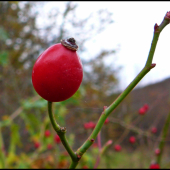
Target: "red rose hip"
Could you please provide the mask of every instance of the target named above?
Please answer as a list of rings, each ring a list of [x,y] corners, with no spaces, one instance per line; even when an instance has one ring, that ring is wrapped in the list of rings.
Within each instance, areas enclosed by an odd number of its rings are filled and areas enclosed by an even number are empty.
[[[44,134],[46,136],[44,137],[49,137],[51,134],[52,133],[48,130],[46,130]]]
[[[78,47],[75,43],[75,42],[74,38],[70,38],[66,40],[62,40],[61,43],[56,44],[50,47],[43,52],[39,57],[35,63],[33,68],[32,75],[32,82],[34,87],[36,91],[40,96],[48,101],[53,102],[58,102],[63,101],[71,97],[78,89],[82,81],[83,75],[83,70],[81,61],[76,51]]]
[[[133,136],[132,135],[129,139],[129,142],[133,144],[134,143],[136,142],[136,138]]]
[[[121,151],[122,147],[121,149],[121,146],[118,144],[114,146],[114,150],[118,152]]]
[[[160,168],[159,164],[155,163],[153,164],[151,164],[149,169],[160,169]]]
[[[152,133],[156,133],[157,132],[157,128],[156,127],[152,127],[151,131]]]

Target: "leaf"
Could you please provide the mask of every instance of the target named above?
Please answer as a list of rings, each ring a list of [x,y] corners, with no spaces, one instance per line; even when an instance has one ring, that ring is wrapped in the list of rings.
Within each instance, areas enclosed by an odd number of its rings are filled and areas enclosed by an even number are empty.
[[[41,100],[38,100],[34,102],[30,101],[31,100],[27,100],[23,102],[22,103],[22,104],[25,109],[38,108],[46,108],[47,106],[47,101],[43,99],[39,99]]]
[[[2,66],[6,66],[8,63],[8,52],[4,51],[0,52],[0,63]]]

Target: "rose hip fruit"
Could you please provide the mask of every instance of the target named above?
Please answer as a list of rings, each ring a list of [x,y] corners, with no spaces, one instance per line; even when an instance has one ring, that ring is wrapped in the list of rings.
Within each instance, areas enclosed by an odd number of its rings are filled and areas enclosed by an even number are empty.
[[[160,149],[158,148],[156,149],[155,150],[155,154],[158,155],[160,154]]]
[[[139,109],[139,113],[140,115],[144,115],[146,112],[145,108],[143,107]]]
[[[96,124],[94,122],[90,121],[91,122],[84,123],[84,128],[87,129],[91,129],[95,128]]]
[[[159,164],[155,163],[153,164],[151,164],[149,169],[160,169],[160,168]]]
[[[132,135],[129,139],[129,142],[133,144],[134,143],[136,142],[136,138],[133,136]]]
[[[58,102],[63,101],[71,97],[78,89],[82,81],[83,75],[83,70],[81,61],[76,51],[78,47],[75,43],[75,42],[74,38],[70,38],[66,40],[62,40],[61,43],[60,43],[53,45],[44,51],[38,58],[34,65],[32,73],[32,81],[34,88],[39,95],[46,100],[52,102]]]
[[[53,148],[52,144],[48,144],[47,147],[48,150],[51,150]]]
[[[104,123],[104,124],[108,124],[109,123],[109,119],[107,117]]]
[[[51,134],[52,133],[48,130],[46,130],[44,135],[46,136],[44,137],[49,137]]]
[[[36,149],[40,147],[40,143],[39,142],[35,142],[34,145],[34,146]]]
[[[157,128],[156,127],[152,127],[151,131],[152,133],[156,133],[157,132]]]
[[[60,143],[61,142],[60,137],[56,134],[54,137],[55,144],[56,143]]]
[[[121,147],[121,146],[118,144],[114,146],[115,151],[119,152],[119,150],[120,152],[122,148]]]

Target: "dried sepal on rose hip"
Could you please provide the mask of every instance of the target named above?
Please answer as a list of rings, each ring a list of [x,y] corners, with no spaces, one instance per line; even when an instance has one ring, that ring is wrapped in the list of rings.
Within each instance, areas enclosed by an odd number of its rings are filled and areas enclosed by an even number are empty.
[[[34,88],[36,91],[40,96],[48,101],[53,102],[58,102],[63,101],[73,96],[78,89],[82,81],[83,77],[83,69],[81,61],[76,51],[77,51],[78,47],[74,38],[70,38],[66,40],[61,40],[61,43],[60,43],[53,45],[44,51],[38,58],[34,65],[32,72],[32,81]]]

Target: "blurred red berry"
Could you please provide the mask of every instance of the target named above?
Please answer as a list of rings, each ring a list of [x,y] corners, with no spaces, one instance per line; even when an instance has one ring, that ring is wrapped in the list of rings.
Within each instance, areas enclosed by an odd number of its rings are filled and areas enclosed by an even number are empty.
[[[51,150],[53,148],[52,144],[48,144],[47,147],[47,149]]]
[[[155,154],[158,155],[160,154],[160,149],[158,148],[156,149],[155,150]]]
[[[44,135],[46,136],[44,137],[49,137],[51,134],[49,130],[46,130]]]
[[[56,143],[60,143],[61,142],[60,138],[57,134],[54,136],[54,140]]]
[[[150,169],[160,169],[160,168],[159,164],[155,163],[156,164],[152,164],[150,165]]]
[[[86,122],[88,123],[84,123],[84,128],[87,129],[93,129],[94,128],[96,124],[93,122]]]
[[[148,104],[144,104],[143,107],[142,106],[139,110],[139,114],[141,115],[143,115],[148,111],[149,107]]]
[[[152,127],[151,131],[152,133],[156,133],[157,132],[157,128],[156,127]]]
[[[149,107],[148,104],[144,104],[143,109],[144,107],[145,111],[148,111]]]
[[[139,109],[139,113],[140,115],[144,115],[146,112],[144,107],[142,107]]]
[[[136,142],[136,138],[133,136],[132,135],[129,139],[129,142],[133,144],[134,143]]]
[[[120,150],[121,152],[121,146],[118,144],[114,146],[115,151],[119,152]]]
[[[109,119],[107,117],[104,123],[105,124],[109,123]]]
[[[34,146],[36,149],[40,147],[40,142],[36,142],[35,141]]]

